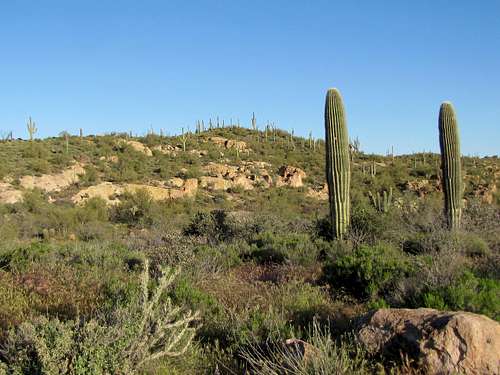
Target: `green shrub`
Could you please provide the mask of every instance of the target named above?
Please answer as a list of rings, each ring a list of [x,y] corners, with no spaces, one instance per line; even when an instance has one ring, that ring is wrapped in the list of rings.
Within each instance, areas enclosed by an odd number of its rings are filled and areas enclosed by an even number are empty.
[[[113,221],[130,225],[143,225],[147,226],[152,224],[153,220],[152,215],[153,206],[153,201],[149,193],[145,190],[139,190],[134,193],[126,193],[122,196],[119,204],[112,208],[110,215],[112,221]]]
[[[410,273],[412,269],[411,264],[401,252],[389,245],[379,244],[380,245],[370,246],[364,245],[357,249],[351,254],[341,256],[324,267],[324,278],[335,288],[341,288],[358,297],[369,298],[373,298],[380,296],[398,280],[404,277]]]
[[[310,264],[316,261],[318,257],[318,248],[312,240],[309,235],[301,233],[279,234],[274,234],[270,232],[265,232],[256,236],[250,243],[252,246],[246,256],[247,257],[256,260],[261,263],[277,263],[290,262],[296,264]]]
[[[466,255],[471,256],[483,256],[487,255],[491,253],[487,242],[483,239],[477,235],[470,233],[459,233],[457,237],[458,245],[459,249],[463,251]]]
[[[487,315],[493,319],[500,320],[500,283],[498,280],[481,278],[476,277],[471,271],[465,271],[461,277],[449,286],[427,291],[421,296],[423,306],[443,310],[464,310]]]

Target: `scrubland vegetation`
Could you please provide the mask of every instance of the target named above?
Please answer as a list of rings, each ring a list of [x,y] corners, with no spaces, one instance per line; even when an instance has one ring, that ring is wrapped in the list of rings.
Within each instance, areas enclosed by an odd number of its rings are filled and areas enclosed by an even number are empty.
[[[117,141],[131,138],[125,134],[1,142],[0,147],[0,177],[17,187],[21,176],[57,173],[76,162],[84,164],[85,174],[68,188],[50,194],[40,190],[23,190],[23,201],[0,206],[0,374],[237,374],[246,373],[279,374],[352,374],[416,372],[405,358],[374,358],[367,355],[352,336],[353,321],[367,310],[382,307],[430,307],[442,310],[467,310],[500,320],[500,225],[499,162],[497,158],[462,158],[465,186],[461,230],[450,231],[443,213],[443,194],[440,187],[440,155],[431,153],[392,156],[371,155],[351,149],[351,223],[342,240],[332,239],[328,201],[308,196],[308,187],[319,191],[325,182],[325,142],[292,136],[288,132],[271,129],[260,131],[237,127],[215,128],[189,134],[183,151],[183,138],[153,135],[132,138],[154,150],[151,157]],[[145,183],[172,178],[198,178],[209,161],[237,165],[247,161],[266,161],[273,172],[283,165],[293,165],[307,172],[303,188],[256,186],[252,189],[200,190],[193,197],[155,202],[145,191],[123,194],[118,204],[108,205],[97,197],[75,206],[70,199],[80,189],[105,181],[116,183]],[[221,149],[207,139],[214,136],[246,142],[251,152]],[[309,359],[284,342],[295,337],[315,347]],[[154,151],[155,145],[180,145],[175,155]],[[189,150],[206,150],[201,158]]]

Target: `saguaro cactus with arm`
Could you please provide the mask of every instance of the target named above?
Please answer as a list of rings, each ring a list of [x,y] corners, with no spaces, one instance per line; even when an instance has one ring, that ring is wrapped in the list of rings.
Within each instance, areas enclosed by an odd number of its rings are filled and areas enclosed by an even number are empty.
[[[329,89],[326,96],[325,110],[326,168],[326,176],[328,185],[330,209],[330,213],[332,225],[333,236],[338,239],[342,239],[348,228],[350,221],[350,170],[349,141],[344,111],[344,106],[340,92],[336,89]]]
[[[443,185],[445,213],[448,225],[450,229],[455,230],[459,228],[462,214],[463,180],[462,180],[459,132],[454,107],[450,102],[445,102],[441,104],[439,115],[439,134],[441,154],[442,184]]]
[[[29,135],[30,141],[33,141],[35,135],[37,131],[38,130],[34,121],[33,122],[31,117],[30,116],[27,124],[27,128]]]

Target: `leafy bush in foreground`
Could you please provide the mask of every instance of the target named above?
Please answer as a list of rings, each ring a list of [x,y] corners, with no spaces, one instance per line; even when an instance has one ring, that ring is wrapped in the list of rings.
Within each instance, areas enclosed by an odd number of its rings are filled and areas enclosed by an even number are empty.
[[[151,295],[149,291],[150,285],[149,266],[147,261],[141,280],[143,294],[129,305],[117,309],[109,316],[86,320],[82,319],[63,321],[41,317],[23,323],[14,330],[10,331],[1,353],[4,362],[0,362],[0,373],[7,371],[14,374],[135,374],[146,363],[162,357],[172,357],[182,355],[190,345],[196,330],[191,324],[198,318],[198,313],[183,312],[181,307],[173,305],[169,297],[162,299],[166,289],[170,288],[178,272],[170,269],[164,270],[158,281],[158,285]]]

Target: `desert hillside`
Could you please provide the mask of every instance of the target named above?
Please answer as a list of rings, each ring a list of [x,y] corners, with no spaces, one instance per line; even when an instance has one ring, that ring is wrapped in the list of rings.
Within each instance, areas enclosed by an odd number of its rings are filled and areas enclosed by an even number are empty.
[[[264,374],[347,373],[419,373],[422,359],[413,352],[379,352],[384,343],[373,338],[368,326],[406,319],[430,335],[429,321],[444,317],[465,325],[471,321],[487,333],[498,329],[500,305],[500,160],[496,157],[463,157],[464,205],[461,231],[449,232],[443,213],[441,155],[428,152],[406,155],[367,155],[358,141],[351,144],[349,154],[351,169],[351,225],[343,240],[332,240],[325,169],[325,140],[299,137],[271,126],[261,130],[215,124],[210,128],[173,136],[151,133],[141,137],[124,133],[94,136],[62,134],[51,139],[7,140],[0,142],[0,275],[0,358],[14,363],[19,343],[37,335],[52,338],[40,363],[56,365],[59,358],[73,358],[67,332],[79,332],[79,345],[89,345],[89,353],[116,368],[131,366],[122,373],[132,373],[140,365],[144,374],[242,373],[260,368]],[[156,343],[147,335],[138,342],[152,344],[145,349],[130,343],[129,329],[117,323],[126,310],[133,314],[132,306],[147,306],[146,312],[166,326],[177,319],[183,330],[168,338],[166,355],[155,357]],[[153,309],[156,289],[165,306],[179,306],[172,315]],[[279,372],[288,366],[310,366],[324,366],[320,372]],[[22,374],[33,364],[27,351],[16,363]],[[290,364],[283,365],[290,346],[301,349]],[[125,360],[117,342],[135,350]],[[71,331],[68,325],[89,322],[94,326]],[[50,346],[67,349],[64,353],[51,352]],[[377,309],[381,315],[365,315]]]

